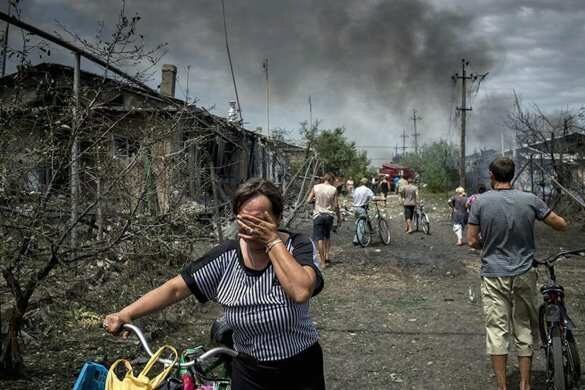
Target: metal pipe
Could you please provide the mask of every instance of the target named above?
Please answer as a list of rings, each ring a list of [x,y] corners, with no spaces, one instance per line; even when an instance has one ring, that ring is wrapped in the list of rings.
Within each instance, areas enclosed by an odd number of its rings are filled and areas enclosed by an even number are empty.
[[[3,39],[2,60],[1,77],[4,77],[6,73],[6,67],[7,53],[8,43],[9,29],[10,24],[7,22],[5,28]],[[11,6],[11,2],[9,0],[7,11],[7,15],[10,15]]]
[[[40,37],[67,49],[111,71],[133,83],[147,91],[154,94],[159,95],[159,93],[133,77],[119,69],[104,61],[98,57],[78,47],[55,36],[37,28],[1,11],[0,12],[0,20],[4,21],[17,27],[23,29]]]

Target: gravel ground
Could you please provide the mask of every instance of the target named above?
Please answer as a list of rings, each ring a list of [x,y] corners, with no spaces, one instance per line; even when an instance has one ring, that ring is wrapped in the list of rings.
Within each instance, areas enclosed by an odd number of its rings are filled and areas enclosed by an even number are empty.
[[[432,199],[425,204],[432,222],[431,235],[419,233],[409,235],[403,232],[401,211],[397,199],[393,198],[385,212],[391,221],[392,241],[388,247],[375,240],[372,246],[365,249],[351,246],[352,226],[348,223],[335,238],[334,264],[325,270],[327,288],[314,302],[315,317],[320,329],[325,351],[328,389],[354,388],[387,389],[495,389],[495,382],[485,350],[485,336],[479,292],[479,253],[468,248],[455,246],[456,237],[451,230],[448,212],[442,199]],[[565,285],[570,312],[578,325],[585,323],[585,313],[583,283],[585,275],[582,259],[566,261],[558,267],[558,279]],[[584,234],[575,230],[563,235],[552,232],[544,226],[539,226],[537,233],[540,255],[551,253],[562,247],[573,248],[581,243],[577,240]],[[534,389],[544,389],[543,352],[538,352],[534,369]],[[518,375],[515,358],[512,354],[509,367],[511,389],[517,388]],[[577,331],[577,343],[585,347],[585,333]]]
[[[495,384],[485,349],[481,306],[479,296],[479,254],[465,247],[456,247],[444,198],[428,197],[426,207],[432,220],[431,235],[420,233],[408,235],[403,232],[401,208],[393,196],[384,211],[390,222],[393,242],[388,246],[382,245],[377,237],[369,248],[354,247],[351,243],[354,225],[348,220],[334,236],[333,264],[324,271],[326,286],[323,292],[312,301],[312,313],[321,335],[325,358],[325,375],[328,389],[494,389]],[[46,309],[37,327],[25,330],[33,337],[26,346],[27,380],[0,381],[0,389],[70,389],[77,373],[85,360],[113,360],[121,356],[132,357],[140,355],[140,348],[133,343],[106,336],[99,327],[99,315],[111,311],[174,274],[180,266],[160,263],[159,268],[144,267],[143,273],[118,275],[98,288],[91,288],[73,304],[57,291],[52,292],[53,304]],[[210,323],[221,311],[214,305],[200,306],[189,300],[164,313],[141,321],[156,346],[168,341],[180,348],[207,342]],[[583,282],[585,275],[584,258],[564,262],[558,266],[558,279],[565,286],[570,313],[578,327],[576,334],[578,344],[585,355],[585,293]],[[536,231],[540,256],[583,244],[583,232],[574,228],[566,234],[555,233],[540,225]],[[534,389],[544,389],[543,352],[538,352],[534,369]],[[512,389],[517,388],[517,370],[514,355],[509,363]],[[298,230],[310,233],[310,220],[299,220]],[[66,275],[56,275],[57,280],[66,280]]]

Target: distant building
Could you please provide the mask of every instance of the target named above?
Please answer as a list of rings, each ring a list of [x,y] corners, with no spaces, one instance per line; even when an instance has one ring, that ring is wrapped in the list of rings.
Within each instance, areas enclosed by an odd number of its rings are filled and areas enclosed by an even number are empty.
[[[516,148],[503,151],[504,156],[512,158],[516,166],[516,176],[514,180],[515,188],[534,193],[538,195],[543,199],[548,201],[555,191],[555,180],[564,187],[570,191],[572,195],[585,201],[585,132],[572,132],[555,138],[549,138],[536,142],[522,145]],[[489,187],[489,163],[503,154],[491,149],[477,152],[467,157],[466,176],[470,191],[475,191],[480,183]]]
[[[492,149],[479,151],[467,156],[466,159],[466,180],[467,186],[466,191],[469,193],[476,193],[480,185],[484,185],[488,189],[490,185],[489,164],[499,155],[497,151]]]

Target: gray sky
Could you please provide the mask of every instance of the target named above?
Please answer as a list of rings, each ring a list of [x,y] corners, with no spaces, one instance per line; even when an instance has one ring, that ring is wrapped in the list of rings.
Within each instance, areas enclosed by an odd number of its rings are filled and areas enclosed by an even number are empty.
[[[454,110],[460,99],[460,87],[452,82],[451,75],[459,71],[462,57],[470,60],[472,73],[490,73],[477,89],[477,83],[469,89],[473,110],[469,118],[469,149],[500,145],[500,133],[515,90],[527,104],[535,103],[548,112],[581,107],[585,96],[585,45],[585,1],[509,0],[318,0],[225,0],[232,53],[244,117],[248,128],[265,127],[265,80],[261,64],[264,57],[269,57],[271,77],[271,126],[297,130],[300,122],[309,119],[307,97],[312,95],[313,117],[322,120],[322,128],[345,127],[348,138],[360,145],[372,145],[367,150],[374,163],[391,158],[403,128],[412,134],[412,109],[416,108],[422,119],[419,125],[425,143],[445,137],[457,142],[459,125]],[[168,52],[162,61],[179,67],[178,97],[185,97],[186,67],[190,66],[189,94],[206,107],[216,106],[214,113],[226,115],[227,101],[234,98],[225,49],[220,0],[127,0],[127,13],[131,16],[138,13],[142,18],[139,30],[151,46],[168,41]],[[110,25],[115,21],[121,3],[116,0],[23,0],[23,19],[48,31],[60,31],[57,21],[83,36],[90,38],[95,35],[99,19]],[[51,57],[35,61],[71,63],[71,57],[55,48]]]

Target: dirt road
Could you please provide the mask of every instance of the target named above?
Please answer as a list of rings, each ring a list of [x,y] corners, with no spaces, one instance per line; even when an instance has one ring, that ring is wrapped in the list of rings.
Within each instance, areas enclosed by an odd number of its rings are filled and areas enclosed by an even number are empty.
[[[334,264],[325,270],[327,287],[315,301],[314,313],[322,336],[326,359],[327,384],[330,389],[365,388],[372,389],[490,389],[496,386],[485,350],[485,337],[479,293],[479,254],[466,247],[457,247],[444,203],[438,200],[427,202],[427,208],[432,221],[431,236],[420,233],[408,235],[403,232],[401,211],[397,199],[392,199],[386,211],[391,222],[392,243],[384,247],[377,238],[372,246],[365,249],[351,246],[352,226],[345,226],[335,238]],[[559,267],[559,279],[566,287],[571,312],[580,326],[585,326],[585,313],[583,283],[585,275],[585,261],[578,259],[566,263]],[[560,247],[571,248],[583,243],[576,240],[579,232],[572,232],[563,236],[540,226],[538,230],[540,253],[553,252]],[[535,389],[544,388],[544,369],[540,352],[535,363]],[[510,364],[511,381],[516,382],[517,373],[514,358]],[[581,330],[576,338],[578,343],[585,352],[585,334]]]
[[[333,265],[324,270],[326,289],[312,301],[312,312],[321,336],[325,355],[325,370],[328,389],[494,389],[494,381],[485,351],[482,313],[479,298],[478,254],[465,247],[456,247],[444,199],[429,198],[426,205],[432,221],[430,236],[419,233],[408,235],[403,232],[401,210],[397,199],[391,198],[385,211],[389,219],[393,236],[390,246],[383,246],[376,237],[371,246],[366,249],[352,246],[353,225],[347,222],[334,237]],[[0,389],[70,389],[79,370],[85,360],[112,361],[123,356],[134,358],[142,353],[138,346],[106,335],[100,327],[102,315],[118,308],[175,274],[182,265],[162,262],[144,264],[139,271],[127,270],[102,282],[91,285],[76,299],[67,296],[68,275],[56,275],[51,288],[42,291],[52,296],[53,303],[31,318],[31,327],[27,327],[27,380],[0,381]],[[186,300],[163,314],[139,321],[157,346],[168,342],[180,348],[208,342],[209,326],[221,310],[213,305],[197,306],[193,300]],[[565,287],[570,311],[578,327],[577,342],[585,357],[585,258],[563,262],[558,269],[558,278]],[[554,233],[540,225],[537,231],[539,253],[543,255],[567,248],[585,246],[583,232],[574,227],[566,234]],[[544,389],[543,353],[538,352],[534,369],[535,389]],[[310,220],[301,220],[297,229],[310,233]],[[509,365],[513,384],[518,380],[514,358]]]

